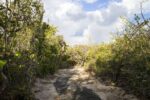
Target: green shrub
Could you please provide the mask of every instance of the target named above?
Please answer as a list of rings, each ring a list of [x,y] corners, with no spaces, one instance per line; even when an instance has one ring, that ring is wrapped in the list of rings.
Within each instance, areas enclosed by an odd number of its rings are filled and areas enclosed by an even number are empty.
[[[36,69],[37,71],[37,75],[44,76],[48,74],[54,74],[57,69],[63,67],[62,65],[64,65],[61,63],[65,63],[63,61],[63,58],[67,55],[65,54],[66,50],[66,45],[64,41],[63,42],[63,37],[61,36],[57,36],[55,35],[56,31],[57,31],[55,27],[48,25],[45,23],[43,23],[41,30],[39,27],[36,31],[36,32],[35,41],[36,39],[35,46],[35,52],[38,65]]]
[[[110,66],[109,62],[110,62],[112,54],[111,55],[111,51],[110,46],[112,45],[109,45],[105,44],[107,45],[102,44],[98,46],[92,46],[89,50],[87,54],[88,55],[87,57],[86,66],[90,68],[94,67],[93,68],[93,71],[97,73],[98,74],[100,74],[101,73],[109,70]]]
[[[133,92],[137,95],[139,95],[143,98],[149,100],[150,98],[150,71],[150,41],[149,43],[150,37],[150,27],[146,27],[149,25],[147,25],[149,21],[145,20],[146,21],[136,24],[131,22],[127,23],[126,29],[125,30],[123,34],[119,35],[116,37],[114,42],[110,44],[102,44],[98,46],[91,46],[87,54],[86,66],[90,69],[95,70],[93,71],[100,75],[104,74],[106,77],[107,75],[106,74],[110,74],[111,76],[110,77],[112,81],[116,82],[119,86],[123,86],[127,88]]]

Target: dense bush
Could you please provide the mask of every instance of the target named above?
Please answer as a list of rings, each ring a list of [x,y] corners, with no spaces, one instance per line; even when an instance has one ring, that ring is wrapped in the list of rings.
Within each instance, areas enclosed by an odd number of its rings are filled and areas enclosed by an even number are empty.
[[[37,75],[44,76],[48,74],[53,73],[59,68],[64,66],[68,66],[67,63],[68,65],[67,59],[69,59],[69,57],[66,52],[66,45],[64,41],[62,36],[55,35],[56,31],[57,31],[55,27],[49,25],[43,22],[43,14],[44,12],[42,3],[38,0],[11,0],[13,1],[6,0],[6,2],[4,2],[0,1],[0,56],[0,99],[5,100],[30,100],[32,97],[31,88],[32,82],[36,76]]]
[[[55,35],[56,31],[56,28],[52,26],[50,26],[45,23],[44,22],[42,29],[41,27],[42,32],[41,31],[37,30],[40,31],[38,32],[36,32],[35,41],[35,49],[34,47],[36,54],[36,56],[38,64],[37,70],[37,74],[42,75],[46,75],[50,73],[53,74],[60,66],[61,68],[61,66],[63,62],[62,63],[62,59],[65,55],[66,47],[65,41],[64,43],[63,38],[64,37],[58,36]]]
[[[28,55],[31,55],[27,52],[25,52],[23,53],[22,51],[22,54],[18,56],[18,54],[15,55],[10,58],[12,59],[8,61],[10,62],[7,62],[3,69],[4,70],[3,73],[4,73],[6,78],[8,79],[6,80],[7,79],[3,79],[3,83],[5,86],[5,87],[1,94],[0,95],[2,100],[5,99],[3,100],[8,100],[12,99],[17,100],[21,99],[26,100],[31,98],[32,96],[32,94],[30,90],[31,85],[34,73],[33,68],[34,64],[31,59]]]
[[[130,26],[128,26],[123,36],[117,38],[115,43],[114,43],[112,47],[113,59],[112,58],[113,62],[112,70],[115,72],[116,76],[116,80],[117,82],[118,78],[124,75],[126,75],[126,78],[129,82],[128,86],[132,87],[133,90],[139,94],[144,96],[150,98],[150,84],[149,86],[150,78],[149,80],[150,74],[150,41],[149,43],[150,37],[150,28],[148,27],[147,26],[148,21],[144,21],[143,23],[139,24],[136,25],[132,23]]]
[[[87,59],[87,54],[89,47],[90,46],[82,45],[77,45],[73,47],[69,47],[67,51],[67,55],[71,56],[69,57],[70,61],[71,61],[75,64],[79,65],[84,66],[85,62]]]
[[[87,55],[88,55],[86,63],[86,64],[85,68],[87,65],[90,69],[98,74],[98,73],[102,73],[109,70],[110,68],[110,63],[109,65],[112,56],[110,48],[111,45],[105,44],[101,44],[103,45],[95,46],[91,47],[88,52]]]
[[[114,42],[110,44],[104,44],[97,46],[91,47],[88,52],[88,60],[86,60],[86,64],[89,68],[90,69],[92,68],[96,73],[100,75],[104,74],[107,76],[106,74],[111,74],[110,78],[119,85],[121,86],[125,86],[129,88],[136,94],[141,96],[145,99],[150,97],[150,77],[150,41],[149,43],[150,37],[150,27],[148,26],[149,20],[145,20],[145,21],[140,23],[138,22],[137,24],[129,22],[125,24],[127,25],[124,32],[116,37]]]
[[[41,19],[43,15],[43,7],[41,3],[37,0],[15,0],[11,1],[7,0],[5,2],[1,1],[0,2],[0,68],[0,84],[0,98],[3,100],[18,100],[22,99],[25,100],[30,99],[32,94],[31,94],[30,90],[31,86],[30,87],[33,78],[34,72],[33,70],[36,64],[34,62],[35,59],[30,55],[33,55],[33,52],[31,48],[32,46],[32,42],[31,42],[33,35],[33,27],[39,23],[43,19]]]

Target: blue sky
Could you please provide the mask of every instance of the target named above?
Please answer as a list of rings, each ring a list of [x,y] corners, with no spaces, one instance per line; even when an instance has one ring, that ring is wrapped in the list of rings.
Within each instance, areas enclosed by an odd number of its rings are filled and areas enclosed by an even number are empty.
[[[123,26],[123,23],[120,17],[123,16],[126,18],[131,19],[135,13],[138,14],[140,13],[140,2],[144,0],[42,0],[44,4],[45,13],[44,17],[44,21],[48,22],[49,19],[49,23],[55,26],[57,26],[58,30],[57,34],[62,35],[63,35],[65,40],[69,45],[82,44],[96,44],[104,42],[107,43],[112,41],[112,33],[121,30]],[[150,16],[150,9],[149,4],[150,6],[150,0],[146,0],[144,1],[148,1],[143,4],[143,11],[146,16]]]
[[[93,11],[99,9],[106,8],[109,4],[111,2],[115,2],[113,1],[117,2],[121,2],[121,0],[97,0],[96,2],[92,3],[88,3],[82,0],[81,2],[82,6],[83,4],[84,10],[89,11]]]
[[[102,0],[98,0],[100,1],[97,1],[93,3],[89,3],[82,1],[82,4],[84,8],[84,10],[89,11],[91,11],[99,9],[107,6],[109,1],[110,0],[104,0],[106,1]]]

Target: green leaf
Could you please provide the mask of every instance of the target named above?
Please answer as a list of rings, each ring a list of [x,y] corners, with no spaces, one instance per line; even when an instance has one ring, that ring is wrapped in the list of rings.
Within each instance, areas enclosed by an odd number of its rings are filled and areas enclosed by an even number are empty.
[[[15,55],[16,57],[20,57],[21,55],[21,53],[20,52],[16,52]]]
[[[3,68],[6,63],[6,61],[2,60],[0,60],[0,70]]]

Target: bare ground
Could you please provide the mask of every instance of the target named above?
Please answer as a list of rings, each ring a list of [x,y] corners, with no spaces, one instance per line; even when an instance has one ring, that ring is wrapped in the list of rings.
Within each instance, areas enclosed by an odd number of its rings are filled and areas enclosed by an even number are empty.
[[[37,100],[138,100],[134,95],[128,94],[122,89],[118,87],[112,86],[107,86],[104,84],[103,84],[94,77],[89,74],[89,73],[85,71],[83,67],[80,67],[76,66],[76,67],[69,69],[62,69],[57,72],[56,73],[55,75],[51,76],[50,75],[43,79],[39,78],[37,78],[32,89],[32,91],[34,95]]]

